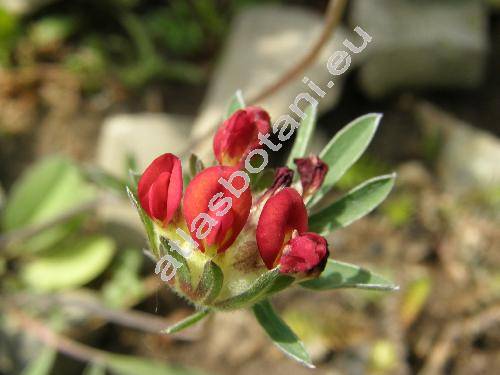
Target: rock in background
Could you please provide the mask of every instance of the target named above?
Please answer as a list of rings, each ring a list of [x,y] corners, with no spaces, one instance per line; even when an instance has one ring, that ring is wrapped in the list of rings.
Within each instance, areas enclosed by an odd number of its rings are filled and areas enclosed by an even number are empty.
[[[322,15],[303,8],[273,5],[247,7],[234,21],[234,26],[230,32],[226,47],[207,91],[206,97],[194,125],[193,137],[203,136],[207,129],[220,122],[231,98],[238,89],[242,90],[244,97],[252,97],[273,83],[307,54],[320,33],[323,23]],[[348,35],[344,28],[339,28],[320,56],[304,75],[308,77],[326,90],[326,84],[332,78],[326,67],[327,58],[337,50],[346,50],[341,44]],[[270,112],[273,119],[289,112],[289,106],[297,95],[307,89],[300,76],[274,95],[258,104]],[[339,100],[342,84],[338,78],[335,85],[320,103],[320,111],[333,107]],[[210,147],[208,140],[203,148],[196,150],[206,156]]]
[[[491,189],[500,188],[500,139],[491,133],[478,129],[467,124],[430,104],[424,103],[419,105],[416,112],[421,124],[425,127],[425,132],[438,134],[441,139],[441,148],[437,162],[438,170],[442,185],[445,191],[458,194],[473,192],[487,192]]]
[[[363,27],[373,38],[372,45],[367,54],[369,55],[360,70],[360,83],[365,93],[373,98],[381,97],[399,89],[412,88],[473,88],[478,86],[482,80],[488,51],[487,22],[486,6],[480,1],[459,1],[437,0],[433,1],[395,0],[356,0],[353,4],[351,15],[351,24]]]
[[[110,117],[104,121],[99,138],[97,152],[97,165],[114,176],[123,178],[128,175],[127,166],[127,159],[133,157],[137,166],[137,172],[141,172],[158,156],[166,152],[177,154],[184,148],[190,130],[191,118],[183,116],[167,114],[141,113],[143,114],[121,114]],[[103,219],[107,220],[141,227],[137,214],[127,201],[121,201],[114,204],[101,207],[99,213]]]

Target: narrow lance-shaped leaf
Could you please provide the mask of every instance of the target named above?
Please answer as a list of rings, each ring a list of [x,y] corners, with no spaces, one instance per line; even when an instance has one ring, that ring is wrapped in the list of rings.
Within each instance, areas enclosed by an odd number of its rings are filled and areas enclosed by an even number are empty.
[[[317,106],[310,105],[305,112],[306,116],[304,120],[301,121],[299,129],[292,149],[289,156],[287,164],[288,168],[294,168],[294,159],[299,158],[306,156],[308,148],[316,127],[317,115]]]
[[[196,290],[195,294],[201,298],[203,298],[203,303],[208,304],[212,302],[219,294],[223,284],[223,280],[224,276],[222,271],[218,265],[212,261],[209,261],[205,264],[203,272]]]
[[[268,300],[265,300],[253,306],[254,313],[258,321],[277,347],[285,353],[289,357],[310,368],[314,368],[309,355],[305,349],[304,345],[286,323],[276,314]]]
[[[195,324],[207,316],[211,311],[209,309],[205,309],[197,312],[193,314],[173,325],[160,332],[162,333],[171,334],[182,331],[183,330]]]
[[[345,173],[362,155],[370,143],[379,125],[382,115],[380,114],[367,114],[356,119],[339,131],[327,145],[320,154],[320,158],[328,165],[330,169],[325,178],[323,186],[315,195],[309,204],[310,208],[317,203],[327,194],[334,185]]]
[[[46,375],[50,374],[57,354],[56,350],[50,347],[45,347],[38,356],[27,365],[27,367],[23,369],[21,375]]]
[[[310,230],[322,234],[327,234],[332,231],[346,226],[366,215],[383,202],[393,188],[396,175],[391,174],[374,178],[363,183],[352,190],[329,206],[310,217],[309,224]]]
[[[237,90],[231,100],[226,114],[226,118],[228,118],[235,112],[240,109],[244,109],[246,106],[243,96],[242,92],[241,90]]]
[[[156,238],[156,236],[152,220],[148,217],[140,205],[135,196],[133,192],[127,187],[126,189],[128,197],[137,211],[143,224],[145,228],[149,244],[153,253],[158,260],[160,258],[160,254]]]
[[[345,288],[354,288],[371,290],[390,291],[398,290],[398,286],[389,281],[384,278],[361,267],[354,265],[329,259],[325,268],[321,275],[315,279],[302,282],[299,284],[306,288],[318,291]]]
[[[112,375],[135,375],[139,374],[156,375],[201,375],[202,373],[196,370],[169,365],[161,361],[150,358],[106,353],[103,352],[103,355],[99,358]]]

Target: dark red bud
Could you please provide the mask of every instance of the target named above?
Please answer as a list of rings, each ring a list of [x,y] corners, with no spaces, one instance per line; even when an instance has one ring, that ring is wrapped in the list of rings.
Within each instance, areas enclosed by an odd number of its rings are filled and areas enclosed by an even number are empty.
[[[260,108],[256,107],[249,107],[237,111],[225,121],[219,128],[214,138],[213,145],[213,150],[216,158],[220,165],[227,166],[242,167],[246,157],[251,151],[261,147],[258,136],[259,133],[266,134],[271,131],[270,121],[270,117],[268,113]]]
[[[294,159],[294,162],[297,166],[303,190],[303,197],[308,197],[315,193],[322,185],[329,168],[327,164],[322,161],[319,157],[315,156],[311,156],[307,158]]]
[[[304,273],[308,276],[318,275],[324,270],[329,254],[327,242],[325,238],[315,233],[304,233],[291,239],[285,247],[279,262],[281,273]]]

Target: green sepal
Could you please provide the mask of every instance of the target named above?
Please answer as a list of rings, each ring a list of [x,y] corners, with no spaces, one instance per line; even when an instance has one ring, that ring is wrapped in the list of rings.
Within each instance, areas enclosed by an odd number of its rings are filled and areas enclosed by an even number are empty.
[[[196,290],[195,295],[200,298],[203,304],[210,304],[219,294],[221,290],[223,283],[224,276],[222,270],[217,264],[210,260],[211,261],[206,262],[204,267],[203,272]]]
[[[280,277],[279,268],[274,269],[266,272],[257,278],[249,288],[244,292],[238,295],[215,303],[214,307],[225,310],[236,309],[246,307],[254,304],[264,297],[269,290],[275,286],[275,282]]]
[[[160,239],[164,252],[169,255],[174,259],[182,265],[176,269],[175,277],[179,282],[182,291],[189,295],[192,291],[192,283],[190,270],[186,258],[171,246],[166,238],[160,236]]]

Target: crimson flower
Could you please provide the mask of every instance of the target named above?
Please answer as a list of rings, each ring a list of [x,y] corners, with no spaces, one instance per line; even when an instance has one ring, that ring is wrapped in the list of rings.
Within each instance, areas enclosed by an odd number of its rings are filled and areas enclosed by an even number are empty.
[[[235,240],[245,225],[249,215],[252,203],[252,196],[249,188],[238,169],[231,167],[214,166],[206,169],[199,173],[188,185],[183,202],[183,213],[192,237],[200,246],[202,251],[213,246],[218,253],[224,252]]]
[[[164,226],[168,224],[173,218],[181,202],[183,187],[183,182],[181,162],[179,158],[169,152],[156,158],[147,168],[142,175],[138,183],[138,195],[139,201],[143,209],[152,219],[160,222]]]
[[[259,133],[266,134],[270,132],[270,118],[267,112],[258,107],[248,107],[237,111],[225,121],[219,128],[213,140],[213,150],[216,158],[220,165],[237,167],[241,168],[247,155],[252,151],[261,147],[258,136]]]
[[[285,188],[268,199],[263,209],[258,222],[256,233],[257,243],[261,257],[267,268],[271,269],[280,264],[280,271],[284,273],[297,272],[308,272],[326,261],[328,254],[326,242],[320,235],[312,234],[304,234],[308,228],[308,220],[307,211],[302,198],[294,188]],[[323,239],[321,242],[318,238]]]

